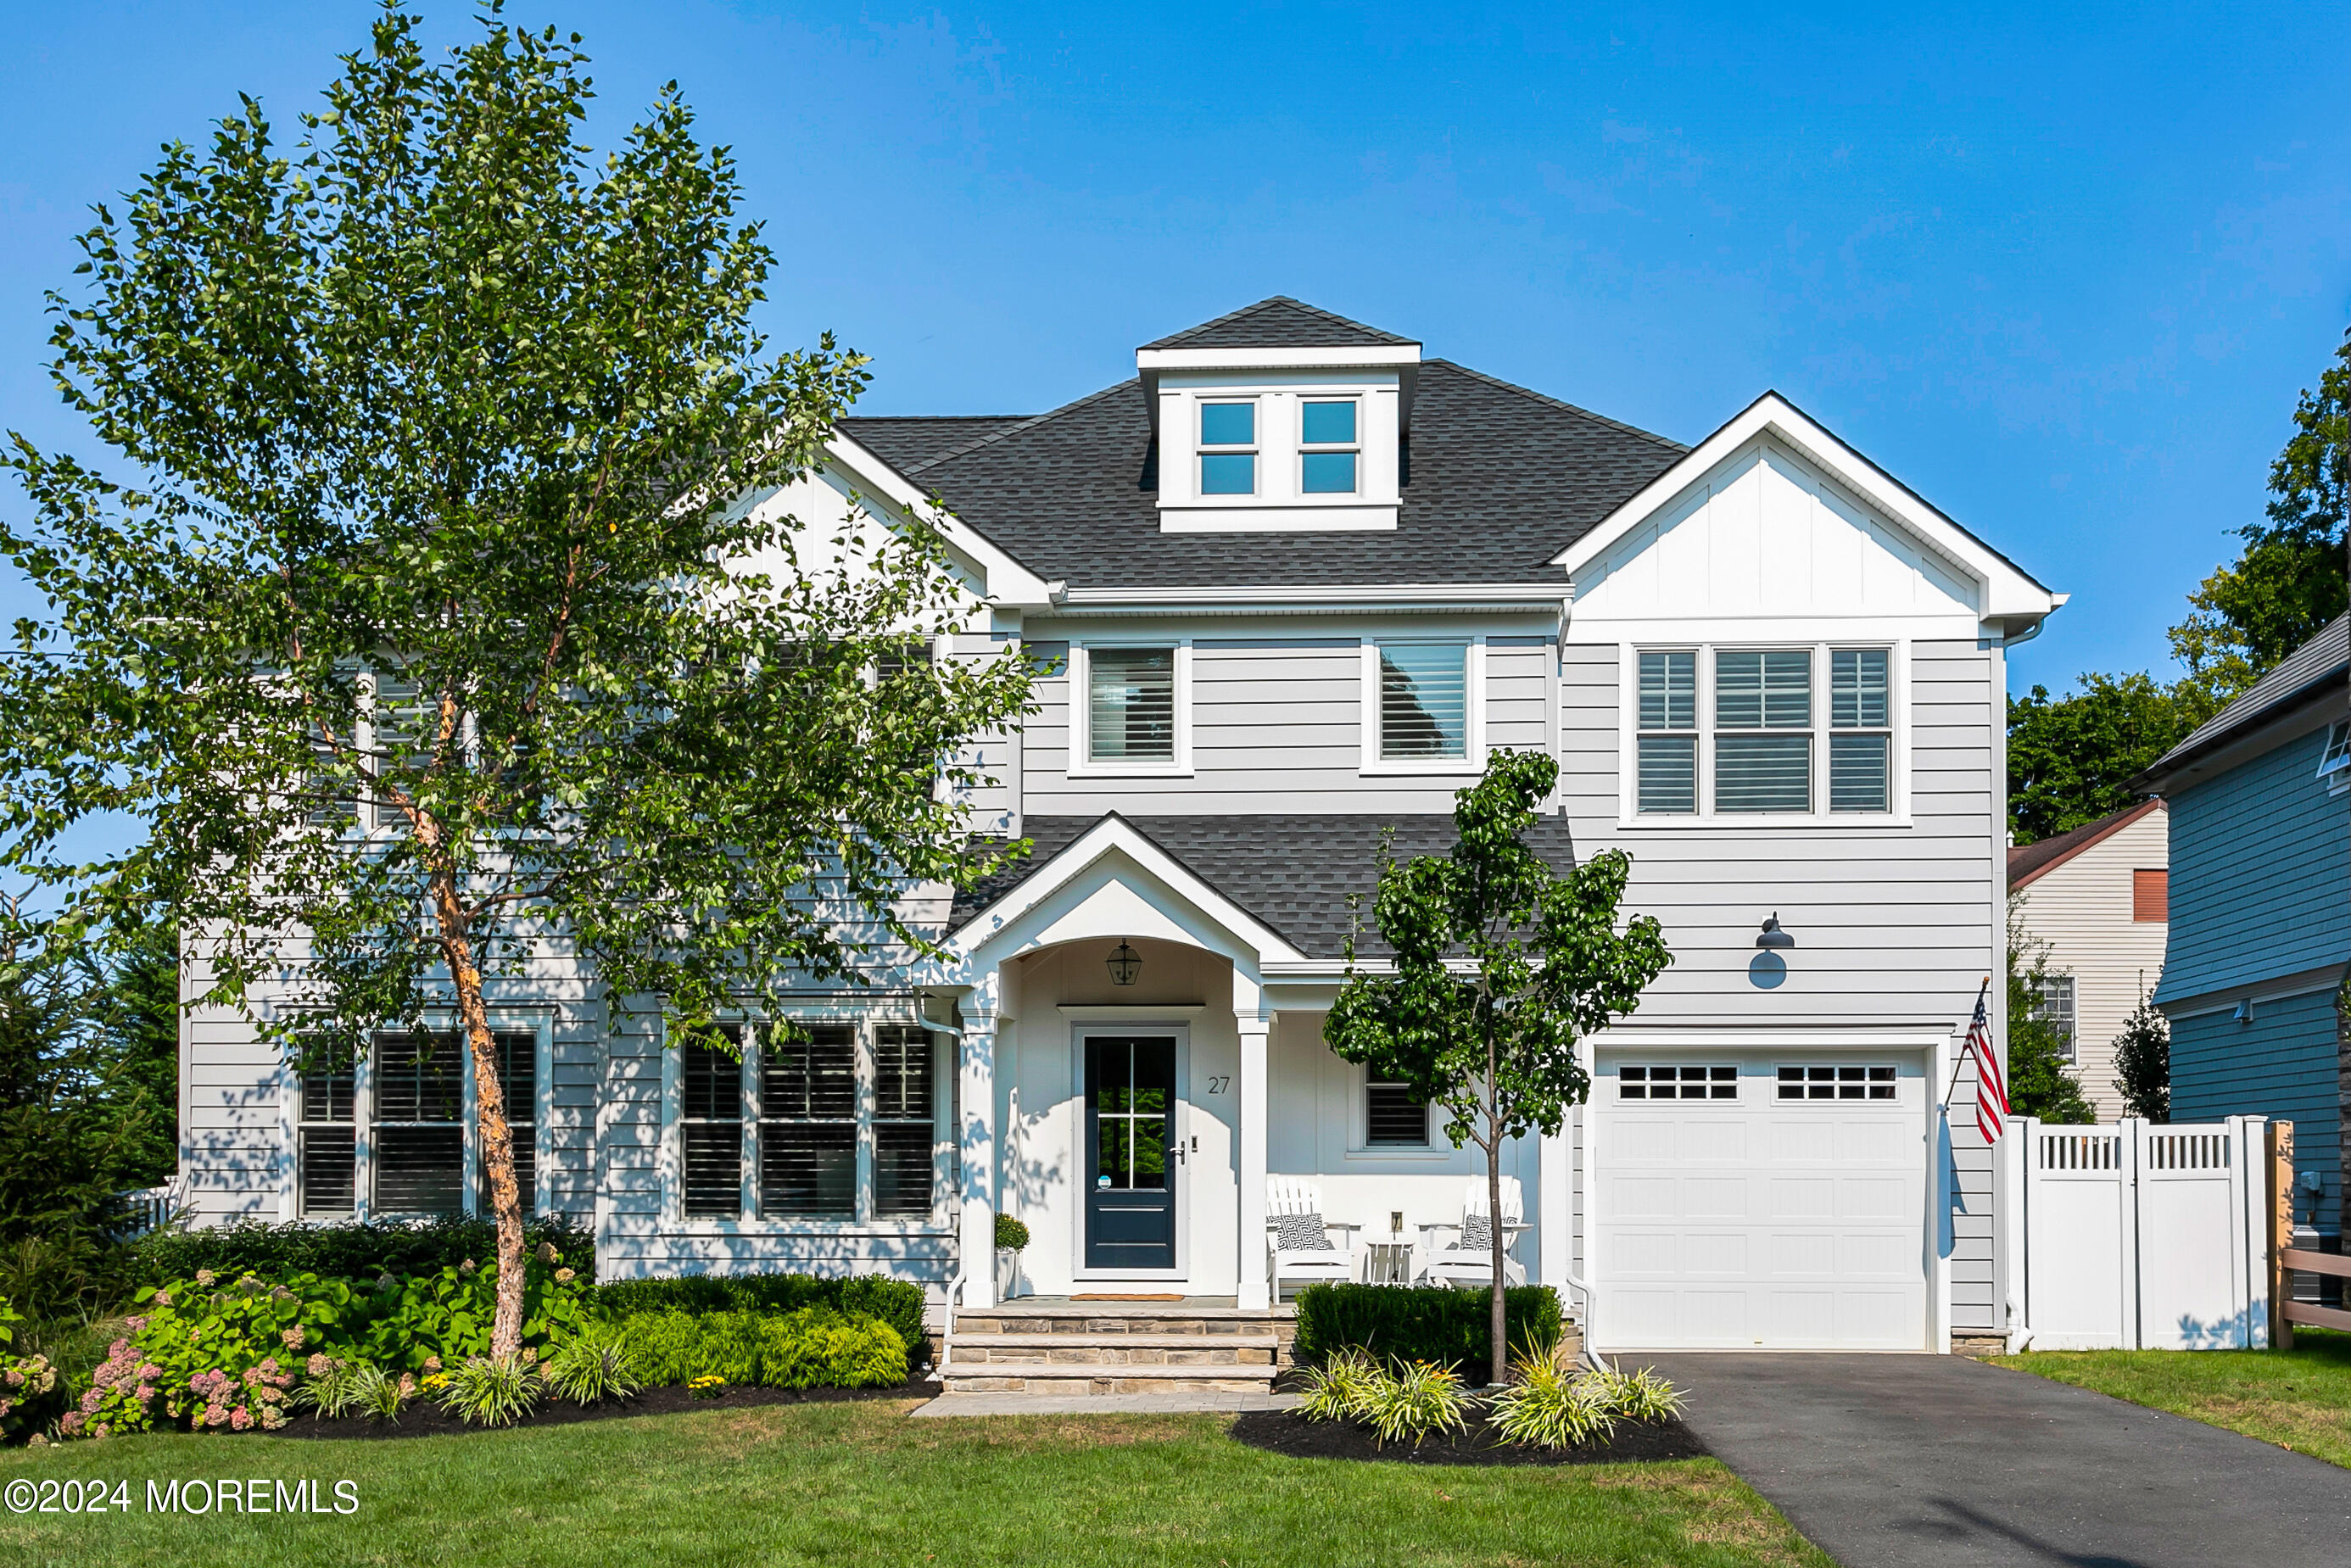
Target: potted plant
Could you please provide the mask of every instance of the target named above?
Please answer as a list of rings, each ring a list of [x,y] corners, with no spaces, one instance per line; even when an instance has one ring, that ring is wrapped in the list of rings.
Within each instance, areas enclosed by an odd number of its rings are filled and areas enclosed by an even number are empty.
[[[1014,1299],[1022,1294],[1019,1260],[1019,1253],[1029,1242],[1029,1232],[1025,1224],[1013,1216],[999,1212],[995,1216],[995,1233],[998,1297],[1000,1301]]]

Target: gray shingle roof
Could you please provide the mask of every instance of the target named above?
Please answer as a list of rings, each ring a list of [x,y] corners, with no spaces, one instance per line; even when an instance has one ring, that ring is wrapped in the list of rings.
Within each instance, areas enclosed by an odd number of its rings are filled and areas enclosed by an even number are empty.
[[[2194,731],[2133,783],[2151,782],[2293,702],[2296,698],[2328,685],[2342,682],[2351,669],[2351,612],[2335,619],[2217,715]]]
[[[1369,898],[1375,887],[1383,831],[1393,826],[1397,856],[1448,853],[1458,839],[1450,813],[1407,815],[1287,815],[1123,816],[1129,825],[1311,957],[1341,958],[1350,922],[1349,894],[1364,895],[1360,950],[1368,956],[1386,952],[1371,928]],[[1105,817],[1029,816],[1022,827],[1034,847],[1029,858],[956,898],[948,928],[958,929],[1028,879]],[[1552,866],[1565,871],[1576,862],[1567,818],[1538,817],[1528,841]]]
[[[1275,296],[1143,346],[1146,350],[1259,348],[1311,348],[1416,345],[1416,340],[1401,337],[1305,304],[1290,297]]]
[[[1321,534],[1162,534],[1155,502],[1155,456],[1140,380],[1130,380],[947,452],[911,422],[850,419],[842,427],[1038,575],[1080,587],[1260,586],[1561,582],[1548,560],[1684,455],[1681,444],[1439,359],[1420,367],[1396,530]]]
[[[910,464],[920,466],[1027,422],[1031,415],[914,416],[854,416],[840,420],[839,429],[904,473]]]

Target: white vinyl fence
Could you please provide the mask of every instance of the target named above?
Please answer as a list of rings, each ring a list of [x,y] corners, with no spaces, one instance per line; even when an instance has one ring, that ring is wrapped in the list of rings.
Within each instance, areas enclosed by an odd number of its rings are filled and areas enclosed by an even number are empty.
[[[2156,1125],[2132,1118],[2113,1125],[2044,1125],[2031,1117],[2014,1120],[1995,1149],[1996,1234],[2001,1238],[1999,1291],[2006,1310],[2009,1349],[2225,1349],[2265,1346],[2268,1341],[2267,1205],[2262,1117],[2235,1117],[2213,1125]]]

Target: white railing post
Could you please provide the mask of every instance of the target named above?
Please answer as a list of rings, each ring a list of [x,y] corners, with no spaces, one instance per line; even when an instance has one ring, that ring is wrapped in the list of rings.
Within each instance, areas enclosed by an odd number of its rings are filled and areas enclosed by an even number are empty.
[[[1995,1245],[1995,1296],[2007,1354],[2019,1354],[2029,1345],[2032,1336],[2030,1306],[2030,1254],[2027,1243],[2031,1189],[2028,1174],[2033,1122],[2029,1118],[2013,1118],[1992,1148],[1994,1185]]]

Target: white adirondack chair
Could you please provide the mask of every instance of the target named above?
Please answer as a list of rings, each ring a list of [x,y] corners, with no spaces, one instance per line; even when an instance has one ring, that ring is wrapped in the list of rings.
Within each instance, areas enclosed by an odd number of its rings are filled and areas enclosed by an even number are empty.
[[[1275,1175],[1267,1177],[1267,1237],[1269,1283],[1274,1300],[1279,1302],[1283,1282],[1303,1283],[1343,1281],[1354,1279],[1359,1270],[1355,1237],[1359,1225],[1333,1220],[1322,1212],[1320,1185],[1303,1177]],[[1336,1242],[1321,1249],[1284,1248],[1280,1243],[1280,1220],[1284,1215],[1318,1217],[1326,1243],[1333,1231],[1340,1233]]]
[[[1485,1288],[1491,1283],[1491,1258],[1489,1247],[1463,1248],[1463,1223],[1422,1225],[1423,1263],[1418,1276],[1423,1281],[1470,1288]],[[1523,1196],[1518,1177],[1505,1176],[1500,1179],[1505,1283],[1513,1286],[1525,1284],[1525,1269],[1511,1254],[1518,1234],[1531,1228],[1523,1220]],[[1465,1184],[1463,1207],[1464,1221],[1489,1213],[1488,1178],[1477,1175]]]

